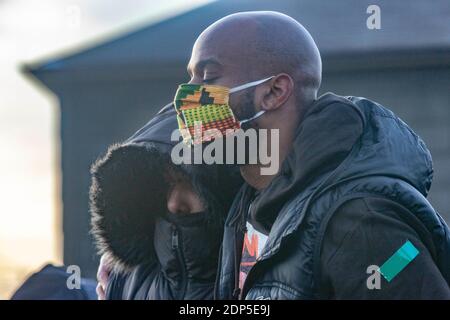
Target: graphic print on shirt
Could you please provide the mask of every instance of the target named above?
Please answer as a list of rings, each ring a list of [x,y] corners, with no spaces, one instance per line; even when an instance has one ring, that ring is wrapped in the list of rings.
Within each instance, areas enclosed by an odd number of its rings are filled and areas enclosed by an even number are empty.
[[[266,235],[255,230],[251,224],[247,221],[246,226],[247,230],[244,236],[244,239],[242,255],[240,266],[239,284],[239,288],[242,290],[245,280],[250,270],[256,262],[257,259],[260,255],[264,247],[268,237]]]

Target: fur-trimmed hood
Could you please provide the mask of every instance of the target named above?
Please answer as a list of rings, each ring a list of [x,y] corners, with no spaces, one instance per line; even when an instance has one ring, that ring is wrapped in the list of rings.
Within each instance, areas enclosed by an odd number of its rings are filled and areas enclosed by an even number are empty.
[[[142,264],[149,264],[155,262],[154,235],[155,221],[167,211],[166,199],[167,187],[164,177],[164,173],[168,166],[174,166],[175,170],[187,176],[204,203],[208,213],[205,223],[221,234],[224,220],[232,201],[242,182],[237,168],[224,165],[174,165],[170,158],[171,149],[177,142],[170,141],[171,133],[178,128],[174,109],[164,108],[160,113],[125,142],[113,145],[108,150],[105,155],[97,160],[91,168],[92,182],[90,192],[90,202],[92,231],[100,254],[107,253],[116,268],[127,269]]]

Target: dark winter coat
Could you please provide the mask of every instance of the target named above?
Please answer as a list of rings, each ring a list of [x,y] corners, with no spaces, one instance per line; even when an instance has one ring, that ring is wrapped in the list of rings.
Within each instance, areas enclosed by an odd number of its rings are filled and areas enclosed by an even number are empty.
[[[329,298],[354,299],[361,298],[395,298],[450,299],[450,236],[448,227],[426,198],[431,185],[433,173],[431,155],[422,140],[402,121],[389,110],[367,99],[352,97],[347,98],[328,93],[319,98],[307,111],[297,130],[293,148],[283,163],[280,172],[267,187],[256,195],[253,189],[245,184],[237,196],[226,222],[218,281],[215,294],[217,299],[306,299]],[[367,285],[367,268],[372,265],[380,266],[408,240],[419,250],[419,255],[395,278],[389,282],[382,279],[381,289],[370,289]],[[241,293],[239,287],[239,266],[246,220],[258,230],[268,235],[268,239],[256,263],[248,274]]]
[[[97,161],[92,168],[91,205],[93,233],[97,241],[100,254],[106,253],[113,258],[114,271],[110,276],[106,294],[108,299],[212,299],[219,252],[223,233],[223,223],[232,201],[242,182],[237,168],[228,166],[208,165],[173,165],[170,156],[171,149],[178,141],[171,141],[171,133],[178,128],[174,110],[168,106],[127,141],[111,147],[105,156]],[[170,167],[186,176],[206,206],[205,213],[186,216],[167,215],[167,189],[164,173]]]

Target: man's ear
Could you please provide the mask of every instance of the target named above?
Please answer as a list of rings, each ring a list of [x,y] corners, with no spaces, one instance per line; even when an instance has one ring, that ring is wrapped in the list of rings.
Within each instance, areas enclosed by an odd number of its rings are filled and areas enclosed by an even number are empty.
[[[294,88],[294,83],[293,79],[287,73],[282,73],[275,76],[269,81],[265,87],[266,92],[265,93],[261,103],[261,109],[267,111],[271,110],[275,110],[283,106],[286,102],[291,96],[293,92]]]

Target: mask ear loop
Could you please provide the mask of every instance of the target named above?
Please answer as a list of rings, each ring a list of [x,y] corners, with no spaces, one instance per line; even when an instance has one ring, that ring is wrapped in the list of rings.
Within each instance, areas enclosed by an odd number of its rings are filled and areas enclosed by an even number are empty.
[[[273,76],[269,77],[264,79],[251,82],[235,87],[229,90],[230,95],[232,93],[246,89],[250,87],[252,87],[258,85],[271,79],[275,77]]]
[[[275,77],[276,76],[272,76],[264,79],[260,80],[259,80],[244,84],[240,86],[230,89],[230,94],[234,92],[235,92],[246,89],[253,86],[256,86],[269,80]],[[255,115],[248,119],[245,119],[241,121],[239,121],[240,125],[241,125],[254,120],[261,116],[262,115],[267,111],[265,110],[260,110],[260,111],[255,114]]]
[[[260,110],[260,111],[255,114],[255,115],[248,119],[243,120],[239,122],[240,124],[241,125],[254,120],[261,116],[262,115],[267,111],[265,110]]]
[[[174,108],[174,104],[175,103],[171,102],[169,103],[159,110],[157,114],[155,115],[159,115],[165,112],[170,109]]]

